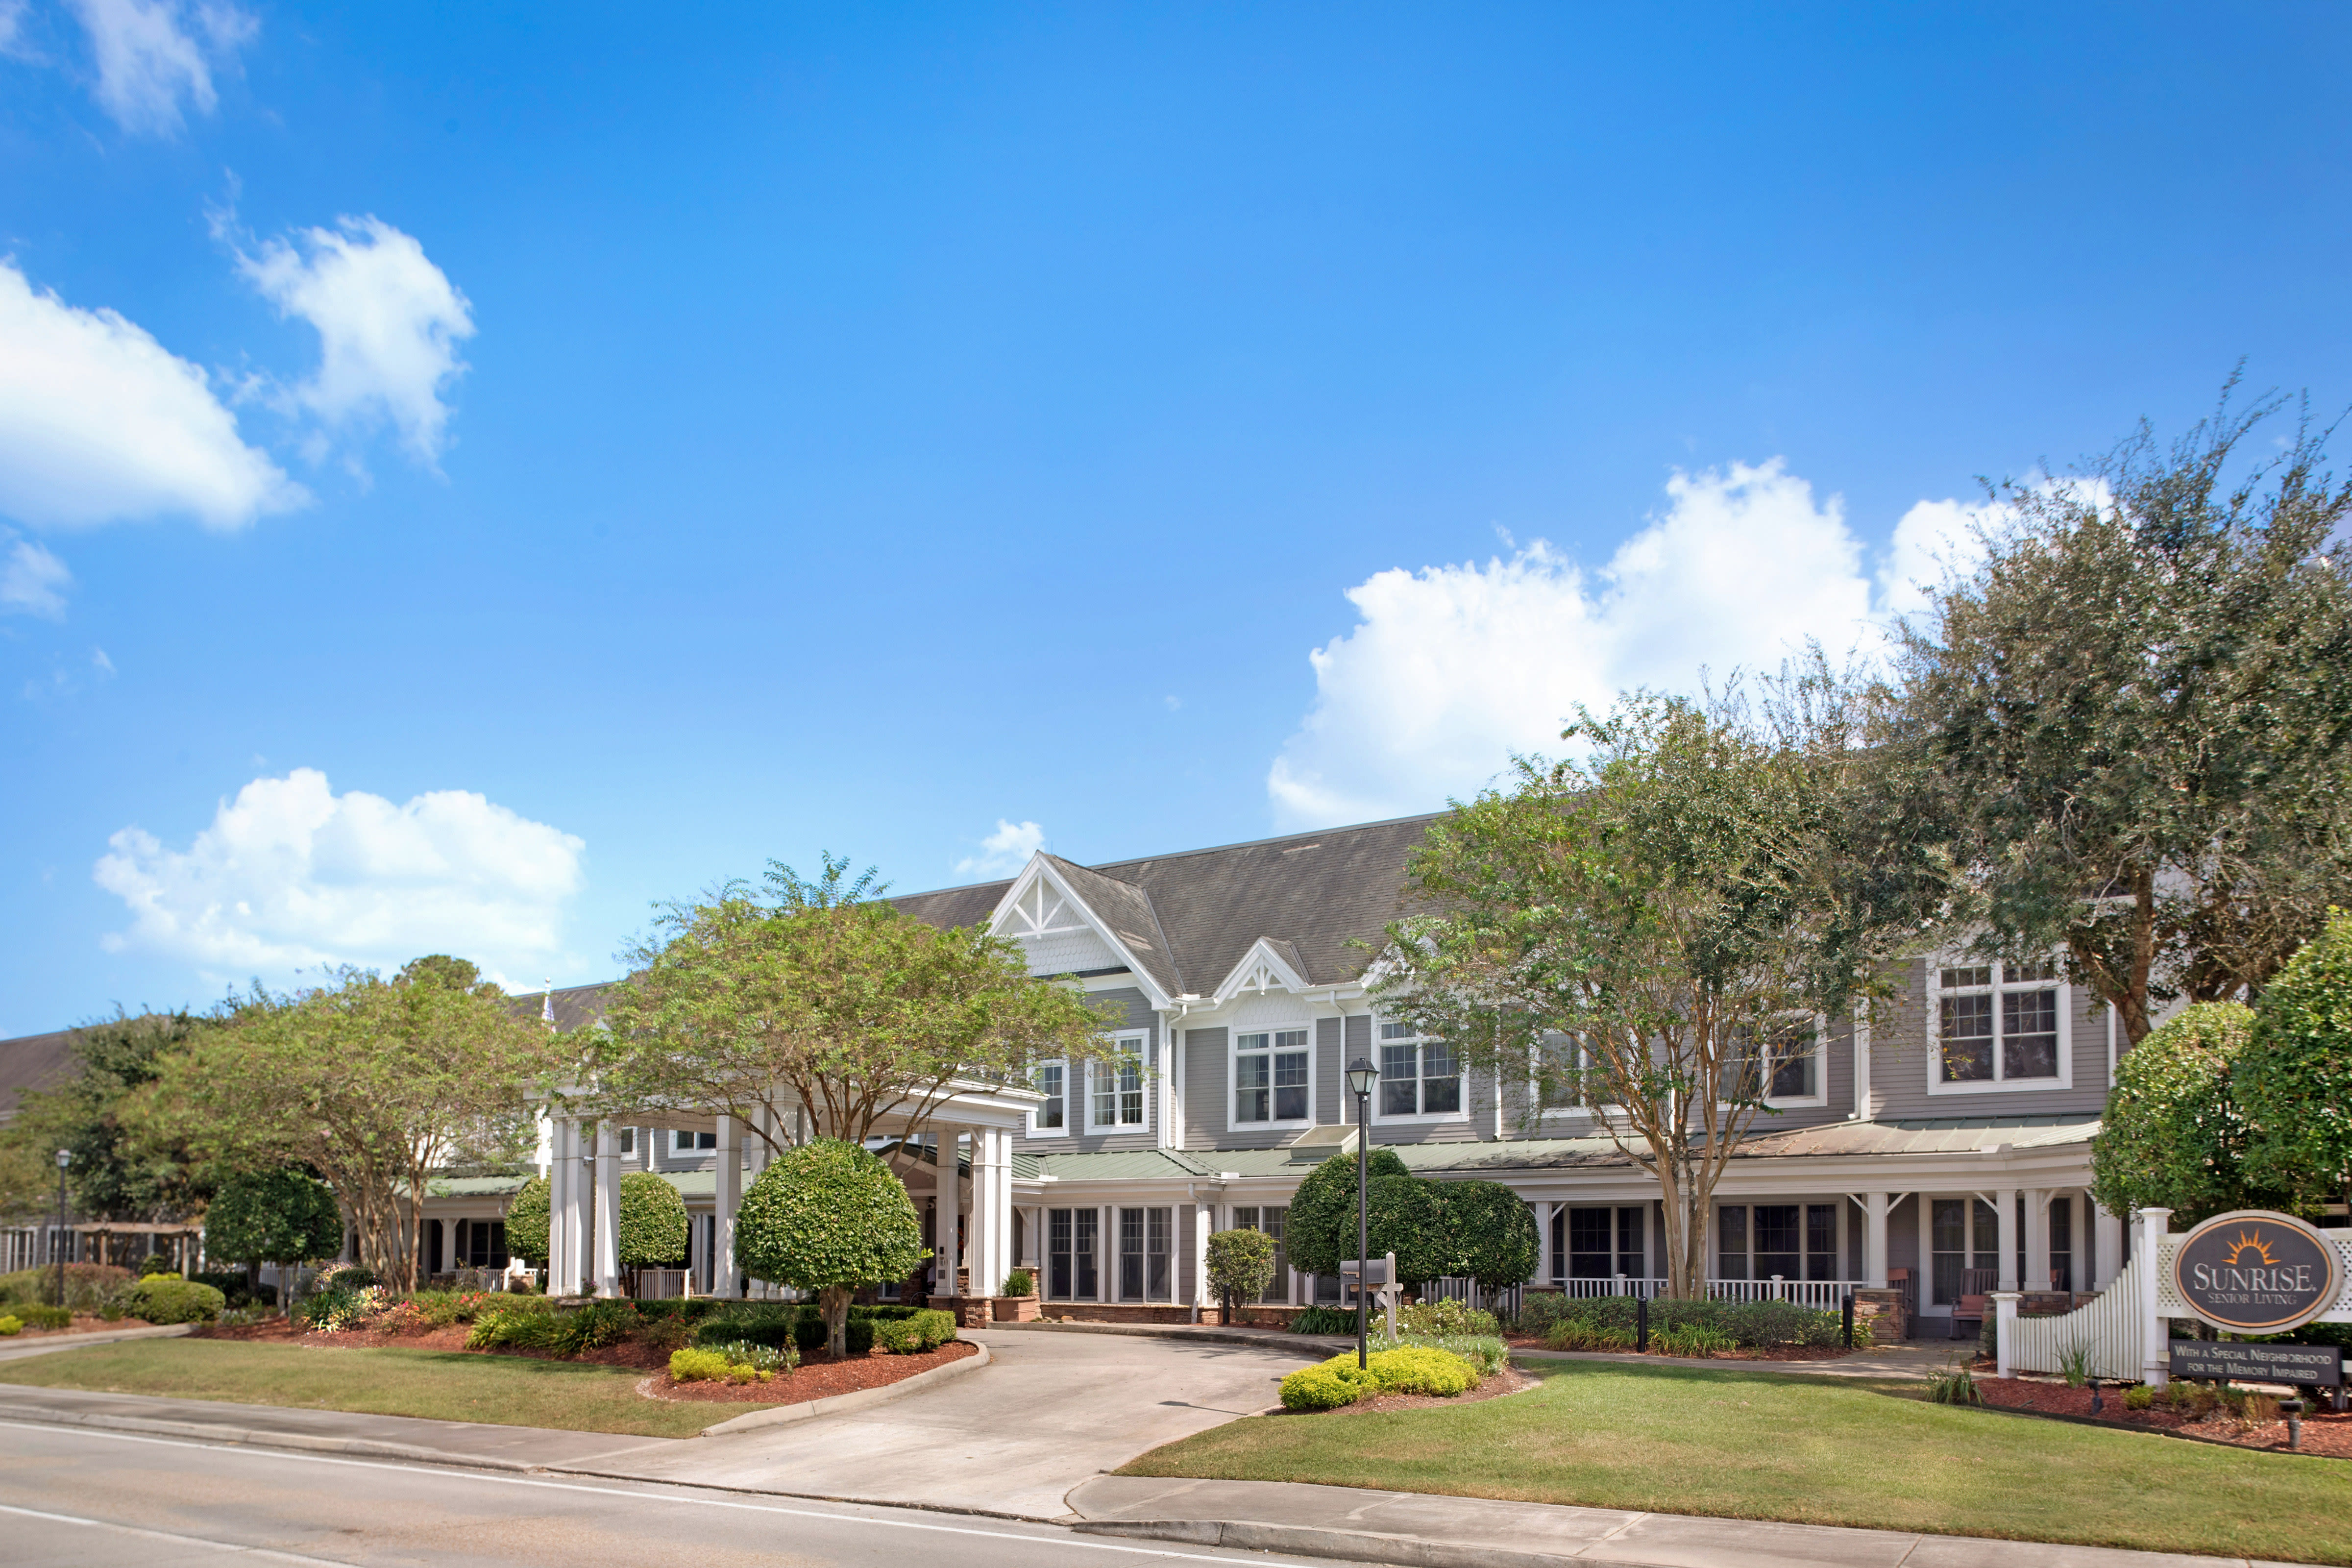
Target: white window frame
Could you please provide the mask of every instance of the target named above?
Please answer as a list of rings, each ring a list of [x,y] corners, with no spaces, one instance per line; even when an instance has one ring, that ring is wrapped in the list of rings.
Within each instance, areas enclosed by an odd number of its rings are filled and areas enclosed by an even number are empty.
[[[2007,964],[1954,955],[1929,958],[1926,973],[1927,1091],[1933,1096],[2063,1091],[2074,1088],[2073,989],[2057,960],[2049,961],[2055,978],[2010,981]],[[1990,972],[1993,1079],[1983,1080],[1947,1080],[1943,1076],[1944,1053],[1941,1031],[1941,1003],[1946,995],[1988,994],[1985,987],[1945,987],[1942,982],[1944,969],[1989,968]],[[2004,1074],[2002,996],[2007,994],[2053,988],[2056,993],[2056,1077],[2009,1079]]]
[[[633,1126],[623,1126],[616,1131],[616,1152],[621,1157],[634,1159],[637,1154],[637,1129]]]
[[[667,1153],[672,1157],[698,1157],[706,1153],[716,1154],[716,1142],[707,1147],[701,1146],[698,1142],[702,1137],[716,1137],[716,1132],[707,1133],[683,1129],[672,1129]],[[681,1140],[696,1140],[695,1143],[682,1143]]]
[[[1150,1131],[1153,1122],[1151,1058],[1149,1031],[1120,1031],[1110,1037],[1115,1049],[1134,1057],[1139,1070],[1141,1119],[1134,1123],[1117,1121],[1106,1123],[1095,1121],[1097,1075],[1119,1065],[1108,1060],[1088,1062],[1084,1076],[1084,1100],[1085,1130],[1088,1134],[1140,1133]],[[1070,1120],[1066,1107],[1065,1124]]]
[[[1390,1079],[1386,1068],[1386,1050],[1409,1046],[1413,1048],[1417,1086],[1427,1083],[1425,1050],[1431,1044],[1444,1045],[1443,1041],[1421,1033],[1392,1038],[1386,1037],[1386,1027],[1405,1026],[1375,1016],[1372,1042],[1375,1064],[1381,1069],[1373,1095],[1372,1120],[1375,1124],[1402,1125],[1432,1125],[1468,1121],[1470,1115],[1470,1076],[1458,1050],[1454,1056],[1454,1076],[1461,1084],[1460,1103],[1456,1110],[1431,1112],[1420,1110],[1411,1112],[1390,1113],[1385,1110],[1386,1089]],[[1416,1087],[1415,1104],[1422,1104],[1423,1090]]]
[[[1047,1068],[1058,1068],[1061,1075],[1062,1121],[1059,1127],[1040,1126],[1038,1116],[1040,1108],[1033,1108],[1027,1114],[1026,1137],[1050,1139],[1068,1136],[1072,1131],[1070,1083],[1071,1075],[1067,1059],[1057,1058],[1034,1064],[1039,1072]]]
[[[1313,1127],[1318,1099],[1318,1048],[1313,1020],[1303,1019],[1294,1022],[1261,1024],[1228,1028],[1224,1078],[1228,1131],[1236,1132]],[[1307,1114],[1304,1118],[1237,1121],[1238,1100],[1237,1069],[1243,1055],[1278,1055],[1271,1044],[1276,1036],[1294,1032],[1304,1034],[1307,1073],[1306,1102]],[[1264,1036],[1269,1043],[1267,1051],[1244,1053],[1240,1044],[1244,1036]],[[1275,1107],[1275,1091],[1271,1083],[1272,1070],[1269,1067],[1269,1110]]]
[[[1822,1015],[1816,1014],[1810,1016],[1814,1048],[1812,1054],[1815,1069],[1816,1090],[1812,1095],[1782,1097],[1765,1094],[1760,1101],[1767,1109],[1779,1110],[1825,1108],[1829,1101],[1828,1084],[1829,1066],[1827,1018]]]

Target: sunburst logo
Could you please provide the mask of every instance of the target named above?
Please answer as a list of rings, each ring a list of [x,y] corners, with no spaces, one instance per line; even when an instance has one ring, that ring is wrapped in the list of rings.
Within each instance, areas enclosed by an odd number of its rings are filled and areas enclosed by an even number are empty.
[[[2260,1230],[2251,1232],[2242,1229],[2230,1247],[2228,1261],[2232,1266],[2239,1264],[2251,1253],[2263,1266],[2274,1267],[2277,1261],[2269,1246],[2263,1238]]]

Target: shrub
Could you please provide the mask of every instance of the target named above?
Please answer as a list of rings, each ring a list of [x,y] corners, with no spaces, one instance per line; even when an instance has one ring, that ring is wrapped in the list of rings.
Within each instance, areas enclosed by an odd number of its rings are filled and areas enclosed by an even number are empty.
[[[1422,1335],[1462,1335],[1496,1336],[1501,1331],[1494,1313],[1471,1308],[1467,1303],[1449,1299],[1407,1306],[1398,1312],[1400,1334]]]
[[[468,1348],[481,1350],[502,1348],[539,1348],[545,1336],[551,1332],[551,1325],[541,1328],[533,1320],[551,1319],[555,1311],[546,1298],[510,1296],[487,1303],[478,1315],[466,1341]]]
[[[1286,1243],[1291,1266],[1311,1274],[1338,1274],[1340,1260],[1353,1257],[1357,1244],[1356,1158],[1350,1154],[1336,1154],[1317,1166],[1302,1181],[1289,1205]],[[1382,1176],[1410,1174],[1401,1157],[1389,1148],[1377,1148],[1368,1153],[1370,1178],[1376,1184]],[[1375,1237],[1375,1256],[1386,1250]]]
[[[0,1316],[0,1337],[14,1337],[21,1333],[25,1326],[22,1320],[13,1315]]]
[[[65,1264],[67,1308],[84,1312],[97,1310],[106,1289],[131,1281],[131,1272],[117,1266],[84,1263]],[[54,1264],[0,1276],[0,1302],[55,1303],[58,1268]]]
[[[1500,1337],[1463,1334],[1430,1335],[1402,1333],[1393,1340],[1383,1337],[1371,1342],[1373,1347],[1422,1346],[1443,1351],[1456,1356],[1472,1365],[1481,1379],[1507,1367],[1509,1360],[1508,1347]]]
[[[536,1268],[546,1268],[549,1259],[551,1215],[551,1184],[547,1177],[534,1177],[524,1184],[509,1202],[506,1215],[504,1236],[509,1251]]]
[[[1544,1336],[1549,1349],[1563,1351],[1630,1352],[1638,1347],[1638,1330],[1612,1324],[1596,1324],[1571,1319],[1565,1319],[1551,1322]]]
[[[1698,1323],[1688,1323],[1653,1331],[1650,1342],[1653,1352],[1669,1356],[1704,1359],[1738,1347],[1738,1342],[1730,1333]]]
[[[866,1282],[906,1279],[929,1254],[922,1245],[920,1220],[902,1183],[880,1159],[857,1144],[821,1138],[791,1149],[773,1160],[744,1195],[735,1233],[735,1262],[746,1274],[816,1293],[835,1352],[853,1352],[846,1335],[850,1295]]]
[[[1507,1186],[1491,1181],[1466,1181],[1441,1184],[1446,1226],[1454,1256],[1450,1272],[1471,1278],[1490,1290],[1523,1282],[1536,1271],[1539,1250],[1536,1222],[1530,1206]],[[1439,1331],[1495,1333],[1491,1321],[1485,1329]]]
[[[125,1309],[131,1315],[155,1324],[216,1321],[226,1306],[225,1295],[215,1287],[170,1276],[156,1276],[141,1280],[133,1289]]]
[[[701,1381],[719,1381],[726,1378],[730,1365],[727,1356],[719,1350],[683,1348],[673,1352],[669,1359],[669,1372],[674,1380],[680,1383]]]
[[[23,1305],[12,1309],[13,1315],[17,1316],[25,1326],[50,1330],[62,1330],[70,1327],[71,1312],[70,1309],[47,1305]]]
[[[1377,1384],[1357,1366],[1352,1355],[1297,1371],[1281,1380],[1280,1399],[1286,1409],[1305,1411],[1326,1410],[1349,1405],[1374,1391]]]
[[[1842,1343],[1842,1313],[1834,1310],[1816,1310],[1784,1301],[1738,1302],[1659,1298],[1649,1301],[1654,1350],[1660,1334],[1685,1328],[1702,1328],[1723,1337],[1722,1348],[1759,1348],[1782,1344],[1829,1347]],[[1548,1294],[1529,1296],[1516,1322],[1523,1331],[1543,1333],[1557,1349],[1632,1349],[1635,1338],[1639,1303],[1635,1297],[1617,1296],[1575,1299]],[[1579,1325],[1559,1338],[1551,1337],[1561,1324]],[[1864,1326],[1856,1321],[1857,1343]]]
[[[956,1339],[958,1325],[954,1315],[943,1310],[919,1310],[902,1320],[871,1321],[872,1345],[891,1353],[916,1353],[931,1351]]]
[[[656,1267],[683,1261],[688,1254],[688,1218],[681,1195],[673,1184],[653,1172],[644,1171],[625,1173],[620,1179],[617,1258],[624,1268]]]
[[[139,1272],[143,1277],[175,1273],[168,1257],[159,1253],[150,1253],[141,1263]]]
[[[1383,1392],[1451,1397],[1467,1390],[1479,1380],[1479,1371],[1471,1362],[1448,1351],[1431,1346],[1402,1345],[1371,1353],[1368,1366]]]
[[[205,1247],[209,1257],[243,1264],[274,1263],[284,1266],[332,1256],[341,1249],[343,1235],[342,1215],[331,1188],[306,1172],[289,1168],[233,1175],[219,1188],[205,1215]]]
[[[1263,1294],[1275,1275],[1276,1249],[1272,1236],[1253,1227],[1216,1231],[1206,1239],[1207,1283],[1222,1300],[1254,1301]]]
[[[641,1300],[635,1303],[640,1315],[650,1321],[673,1319],[693,1325],[728,1304],[704,1296],[699,1298]]]
[[[2154,1404],[2155,1390],[2147,1384],[2135,1384],[2125,1391],[2124,1403],[2126,1410],[2142,1411],[2150,1409]]]
[[[730,1381],[768,1380],[779,1373],[789,1373],[799,1366],[800,1355],[796,1349],[789,1345],[782,1348],[744,1342],[735,1342],[717,1348],[717,1352],[729,1364]]]
[[[1288,1326],[1289,1331],[1303,1334],[1325,1335],[1355,1332],[1358,1318],[1353,1310],[1331,1306],[1308,1306],[1295,1314]]]
[[[1002,1294],[1010,1297],[1025,1297],[1035,1293],[1035,1284],[1034,1273],[1026,1268],[1013,1268],[1007,1275],[1003,1284]]]
[[[253,1282],[243,1270],[208,1270],[193,1273],[189,1278],[222,1290],[231,1310],[257,1305],[273,1307],[277,1304],[278,1290],[277,1285]]]
[[[2240,1060],[2235,1077],[2251,1131],[2245,1160],[2250,1181],[2312,1205],[2325,1200],[2352,1201],[2352,913],[2331,909],[2326,927],[2262,989],[2250,1047]]]

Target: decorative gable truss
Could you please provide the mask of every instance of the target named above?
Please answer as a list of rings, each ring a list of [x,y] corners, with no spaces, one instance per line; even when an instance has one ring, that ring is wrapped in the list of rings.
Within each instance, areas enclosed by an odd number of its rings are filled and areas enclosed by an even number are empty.
[[[1132,951],[1133,946],[1150,946],[1146,938],[1117,930],[1090,908],[1040,854],[1033,858],[1013,883],[991,917],[991,930],[1019,942],[1028,955],[1033,973],[1050,974],[1127,968],[1155,1007],[1166,1007],[1171,1002]]]
[[[1289,944],[1261,937],[1254,943],[1213,994],[1215,1002],[1221,1005],[1245,994],[1261,995],[1273,989],[1299,994],[1308,989],[1310,984],[1299,969],[1295,951]]]

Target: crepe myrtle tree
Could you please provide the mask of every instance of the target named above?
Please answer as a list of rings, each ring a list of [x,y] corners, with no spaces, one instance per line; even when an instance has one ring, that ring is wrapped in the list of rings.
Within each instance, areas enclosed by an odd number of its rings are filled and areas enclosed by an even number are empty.
[[[931,1254],[922,1244],[920,1219],[899,1178],[874,1153],[844,1140],[821,1139],[789,1149],[770,1164],[743,1196],[736,1225],[734,1259],[744,1273],[815,1294],[833,1355],[845,1354],[847,1310],[856,1289],[870,1282],[906,1279]]]
[[[830,1138],[862,1143],[884,1123],[911,1138],[961,1079],[1025,1082],[1039,1060],[1089,1061],[1110,1052],[1109,1029],[1124,1018],[1115,1004],[1093,1004],[1073,985],[1030,975],[1022,948],[980,926],[942,930],[888,903],[872,870],[852,879],[845,858],[825,856],[814,879],[772,862],[762,889],[730,881],[697,900],[664,906],[654,934],[625,955],[630,973],[606,995],[603,1029],[577,1031],[583,1080],[596,1083],[596,1101],[615,1112],[665,1104],[730,1115],[778,1152],[803,1140]]]

